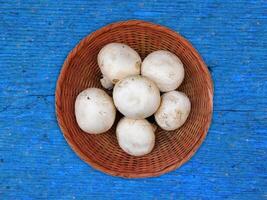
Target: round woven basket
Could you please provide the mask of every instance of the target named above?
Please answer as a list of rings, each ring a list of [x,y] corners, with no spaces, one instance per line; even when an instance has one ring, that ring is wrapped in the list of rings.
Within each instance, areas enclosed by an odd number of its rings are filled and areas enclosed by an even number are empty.
[[[104,27],[91,34],[82,40],[69,54],[65,61],[58,80],[55,94],[57,119],[65,138],[70,146],[79,156],[82,159],[96,169],[111,175],[132,178],[157,176],[173,170],[177,168],[187,161],[196,151],[206,136],[211,121],[213,105],[213,84],[208,69],[200,56],[190,43],[177,33],[165,27],[147,22],[136,20],[132,20],[110,24]],[[153,151],[147,155],[140,157],[131,156],[122,151],[117,142],[115,131],[117,122],[122,116],[118,114],[114,125],[108,132],[98,135],[93,135],[83,132],[78,126],[75,119],[74,110],[74,104],[76,96],[83,90],[89,87],[96,87],[101,88],[100,82],[101,74],[100,70],[97,64],[97,54],[103,46],[112,42],[118,42],[127,44],[138,52],[142,59],[150,53],[156,50],[167,50],[177,55],[183,63],[185,68],[185,80],[178,89],[187,94],[190,99],[192,105],[191,112],[185,124],[177,130],[168,132],[158,128],[156,132],[156,142]]]

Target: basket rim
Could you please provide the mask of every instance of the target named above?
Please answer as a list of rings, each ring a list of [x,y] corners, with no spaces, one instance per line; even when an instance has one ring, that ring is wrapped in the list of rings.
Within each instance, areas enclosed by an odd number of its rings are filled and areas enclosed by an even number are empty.
[[[55,103],[56,117],[60,128],[66,141],[72,149],[79,157],[81,159],[87,163],[92,167],[97,170],[99,170],[109,175],[122,177],[127,178],[141,178],[156,177],[174,170],[178,168],[190,159],[196,152],[203,142],[206,136],[212,120],[213,106],[213,100],[214,88],[212,79],[209,71],[204,61],[198,52],[189,41],[184,38],[183,36],[167,27],[154,23],[141,20],[129,20],[125,21],[120,21],[109,24],[91,33],[82,39],[70,52],[66,58],[60,71],[57,81],[55,93]],[[180,161],[167,166],[164,168],[157,171],[136,174],[136,173],[123,172],[119,172],[111,170],[95,162],[84,154],[81,148],[78,147],[75,142],[72,138],[68,137],[69,131],[65,122],[62,116],[61,103],[61,87],[64,83],[64,77],[69,65],[69,63],[81,48],[96,37],[114,28],[122,27],[123,26],[136,26],[147,27],[159,30],[164,32],[175,37],[188,48],[189,48],[201,67],[207,75],[207,85],[209,94],[209,98],[211,110],[207,124],[204,131],[199,139],[195,143],[192,148],[186,156]]]

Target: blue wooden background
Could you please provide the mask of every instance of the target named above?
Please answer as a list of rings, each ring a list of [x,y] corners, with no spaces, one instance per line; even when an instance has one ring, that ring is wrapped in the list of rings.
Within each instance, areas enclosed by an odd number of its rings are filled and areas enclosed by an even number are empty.
[[[267,29],[267,2],[263,0],[235,1],[230,0],[218,1],[195,1],[136,0],[125,2],[112,0],[76,1],[8,1],[0,0],[0,199],[129,199],[235,199],[267,199]],[[205,141],[194,157],[180,169],[159,177],[144,179],[125,179],[110,176],[95,170],[79,159],[66,143],[57,124],[54,105],[55,86],[62,64],[68,53],[81,39],[91,32],[109,23],[129,19],[142,19],[167,26],[185,36],[198,50],[209,67],[214,83],[215,92],[214,101],[214,112],[212,125]]]

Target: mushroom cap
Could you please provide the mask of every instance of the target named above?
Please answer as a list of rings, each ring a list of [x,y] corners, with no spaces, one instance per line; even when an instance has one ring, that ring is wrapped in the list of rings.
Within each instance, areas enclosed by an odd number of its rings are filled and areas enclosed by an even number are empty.
[[[104,91],[100,89],[96,88],[88,88],[81,92],[77,97],[75,103],[75,112],[76,120],[80,128],[85,132],[93,134],[97,134],[105,132],[111,128],[115,120],[116,110],[111,97]]]
[[[149,78],[156,83],[161,92],[165,92],[174,90],[178,88],[182,82],[184,78],[184,69],[183,64],[179,58],[174,54],[168,51],[162,50],[158,50],[160,51],[155,51],[149,54],[144,60],[141,67],[141,74]]]
[[[148,117],[154,114],[158,108],[160,104],[160,93],[157,87],[154,82],[145,77],[139,75],[134,76],[130,76],[123,79],[116,84],[113,91],[113,97],[114,103],[118,110],[124,115],[129,118],[136,119],[143,119]]]
[[[136,156],[141,156],[147,154],[151,152],[154,146],[155,142],[155,136],[152,125],[146,120],[145,119],[137,120],[131,119],[124,117],[119,122],[117,126],[116,133],[119,145],[125,152],[131,155]]]
[[[157,123],[162,129],[170,131],[170,130],[174,130],[180,127],[184,124],[186,120],[189,115],[191,108],[191,104],[189,99],[184,93],[176,91],[172,91],[166,93],[162,95],[161,102],[161,104],[154,116]]]
[[[100,51],[97,58],[98,64],[104,77],[108,79],[114,84],[120,80],[130,75],[135,75],[140,74],[141,60],[141,59],[137,52],[126,44],[118,43],[110,43],[106,45],[105,45]]]

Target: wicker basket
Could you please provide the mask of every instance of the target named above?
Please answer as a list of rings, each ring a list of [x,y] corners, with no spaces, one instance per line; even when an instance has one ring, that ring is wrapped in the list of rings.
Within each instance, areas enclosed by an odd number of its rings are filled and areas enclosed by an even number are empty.
[[[143,21],[135,20],[120,22],[108,25],[91,34],[82,40],[69,54],[64,64],[57,82],[56,95],[56,111],[59,124],[66,140],[79,157],[96,169],[111,175],[132,178],[157,176],[173,170],[177,168],[187,161],[196,151],[206,136],[211,121],[213,105],[213,87],[211,78],[208,69],[200,56],[190,43],[177,33],[165,27]],[[187,94],[191,101],[192,106],[190,114],[185,124],[177,130],[168,132],[158,128],[156,132],[156,143],[152,152],[145,156],[139,157],[135,157],[125,154],[119,147],[116,138],[115,130],[117,122],[121,116],[117,114],[117,119],[111,130],[105,133],[98,135],[91,135],[84,132],[79,128],[76,122],[74,112],[74,104],[76,96],[83,90],[89,87],[96,87],[101,88],[100,81],[101,73],[97,63],[97,54],[103,46],[112,42],[118,42],[127,44],[137,51],[143,59],[147,55],[153,51],[158,50],[167,50],[172,52],[178,56],[184,64],[185,70],[185,80],[178,89]]]

